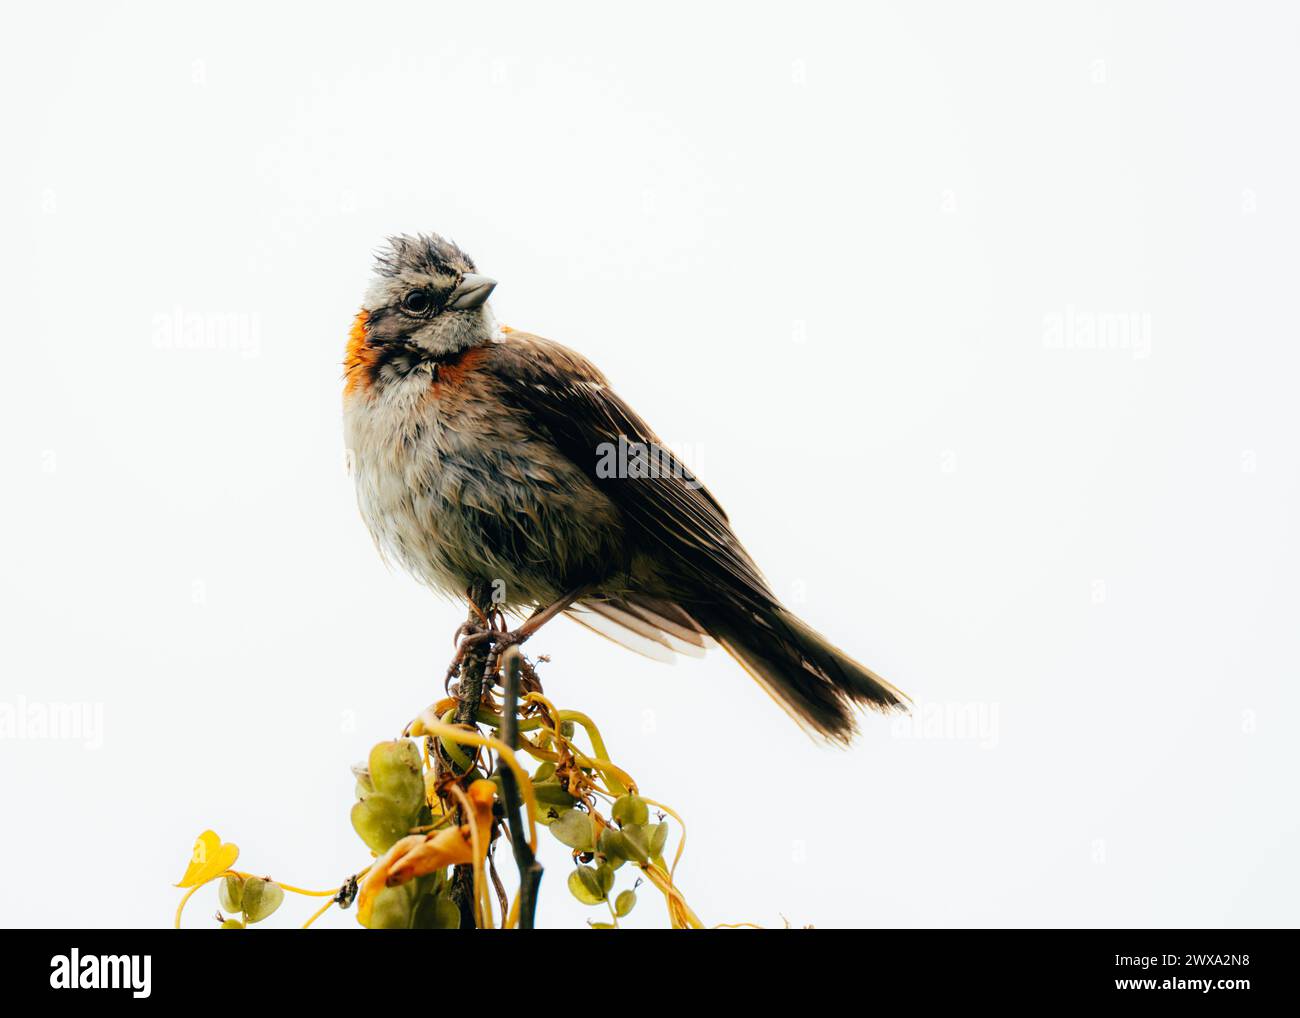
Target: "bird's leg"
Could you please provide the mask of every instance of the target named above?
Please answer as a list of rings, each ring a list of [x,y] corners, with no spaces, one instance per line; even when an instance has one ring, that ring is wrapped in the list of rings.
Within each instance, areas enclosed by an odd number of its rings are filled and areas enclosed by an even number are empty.
[[[495,608],[490,608],[486,611],[479,606],[476,600],[476,587],[469,587],[466,592],[466,599],[470,610],[469,617],[457,630],[453,639],[454,643],[464,636],[470,634],[476,634],[484,630],[490,632],[494,629],[493,615],[498,613]]]
[[[539,606],[524,624],[516,630],[505,633],[502,637],[508,640],[508,644],[521,643],[558,614],[563,613],[588,591],[589,587],[583,586],[572,590],[550,605],[544,608]]]
[[[493,639],[498,631],[494,626],[492,616],[494,608],[486,612],[475,602],[475,588],[471,588],[465,593],[470,609],[468,618],[458,627],[453,636],[453,643],[456,648],[456,652],[447,670],[444,688],[449,689],[451,683],[457,676],[468,653],[485,642]]]
[[[470,650],[492,639],[494,634],[491,630],[480,628],[476,625],[472,626],[467,623],[461,626],[456,635],[456,651],[448,668],[446,678],[448,683],[456,677],[466,656]]]
[[[499,679],[499,663],[501,656],[508,647],[522,644],[540,628],[559,614],[564,612],[589,591],[590,587],[582,586],[573,589],[548,606],[538,606],[525,622],[516,629],[496,632],[493,635],[493,650],[489,659],[487,673]]]

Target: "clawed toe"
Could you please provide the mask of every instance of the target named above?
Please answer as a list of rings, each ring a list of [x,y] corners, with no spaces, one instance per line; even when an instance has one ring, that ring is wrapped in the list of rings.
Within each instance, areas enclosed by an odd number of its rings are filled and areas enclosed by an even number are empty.
[[[444,689],[450,690],[451,683],[459,673],[466,657],[472,648],[493,640],[497,634],[493,629],[483,627],[476,623],[472,624],[467,622],[461,625],[457,630],[455,643],[456,651],[448,667],[444,683]]]
[[[453,645],[459,648],[475,645],[492,635],[492,631],[476,621],[472,622],[466,621],[459,626],[453,636]]]
[[[500,685],[500,663],[506,650],[512,646],[519,646],[528,639],[531,634],[527,632],[511,631],[499,631],[493,634],[493,642],[492,649],[487,662],[486,674],[492,676],[493,680]]]

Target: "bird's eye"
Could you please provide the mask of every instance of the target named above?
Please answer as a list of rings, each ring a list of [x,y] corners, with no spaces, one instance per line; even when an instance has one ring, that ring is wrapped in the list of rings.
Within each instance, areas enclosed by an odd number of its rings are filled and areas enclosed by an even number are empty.
[[[413,290],[405,295],[402,301],[402,308],[410,314],[424,314],[430,309],[432,302],[428,292],[421,290]]]

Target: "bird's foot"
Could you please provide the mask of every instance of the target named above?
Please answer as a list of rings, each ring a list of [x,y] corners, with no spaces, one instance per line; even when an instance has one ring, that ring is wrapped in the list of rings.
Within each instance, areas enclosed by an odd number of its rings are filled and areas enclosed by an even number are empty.
[[[444,688],[449,690],[452,682],[456,679],[467,656],[471,650],[493,640],[498,632],[489,626],[474,622],[465,622],[457,630],[455,636],[455,653],[447,669]]]
[[[492,644],[487,663],[485,674],[490,677],[495,684],[501,685],[500,665],[506,651],[512,646],[522,645],[533,633],[521,629],[496,631],[491,634]]]

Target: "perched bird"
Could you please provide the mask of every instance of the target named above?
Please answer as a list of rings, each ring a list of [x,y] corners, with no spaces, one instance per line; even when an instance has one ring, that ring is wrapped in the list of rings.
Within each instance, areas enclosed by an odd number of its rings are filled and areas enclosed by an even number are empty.
[[[833,646],[780,603],[733,532],[721,506],[585,358],[557,343],[497,324],[486,302],[496,286],[457,245],[436,235],[393,237],[381,254],[345,351],[344,427],[361,514],[381,551],[434,589],[460,597],[476,584],[490,584],[499,607],[545,619],[561,612],[643,653],[700,653],[716,640],[800,723],[830,740],[847,741],[855,731],[854,705],[886,710],[903,705],[904,694]]]

